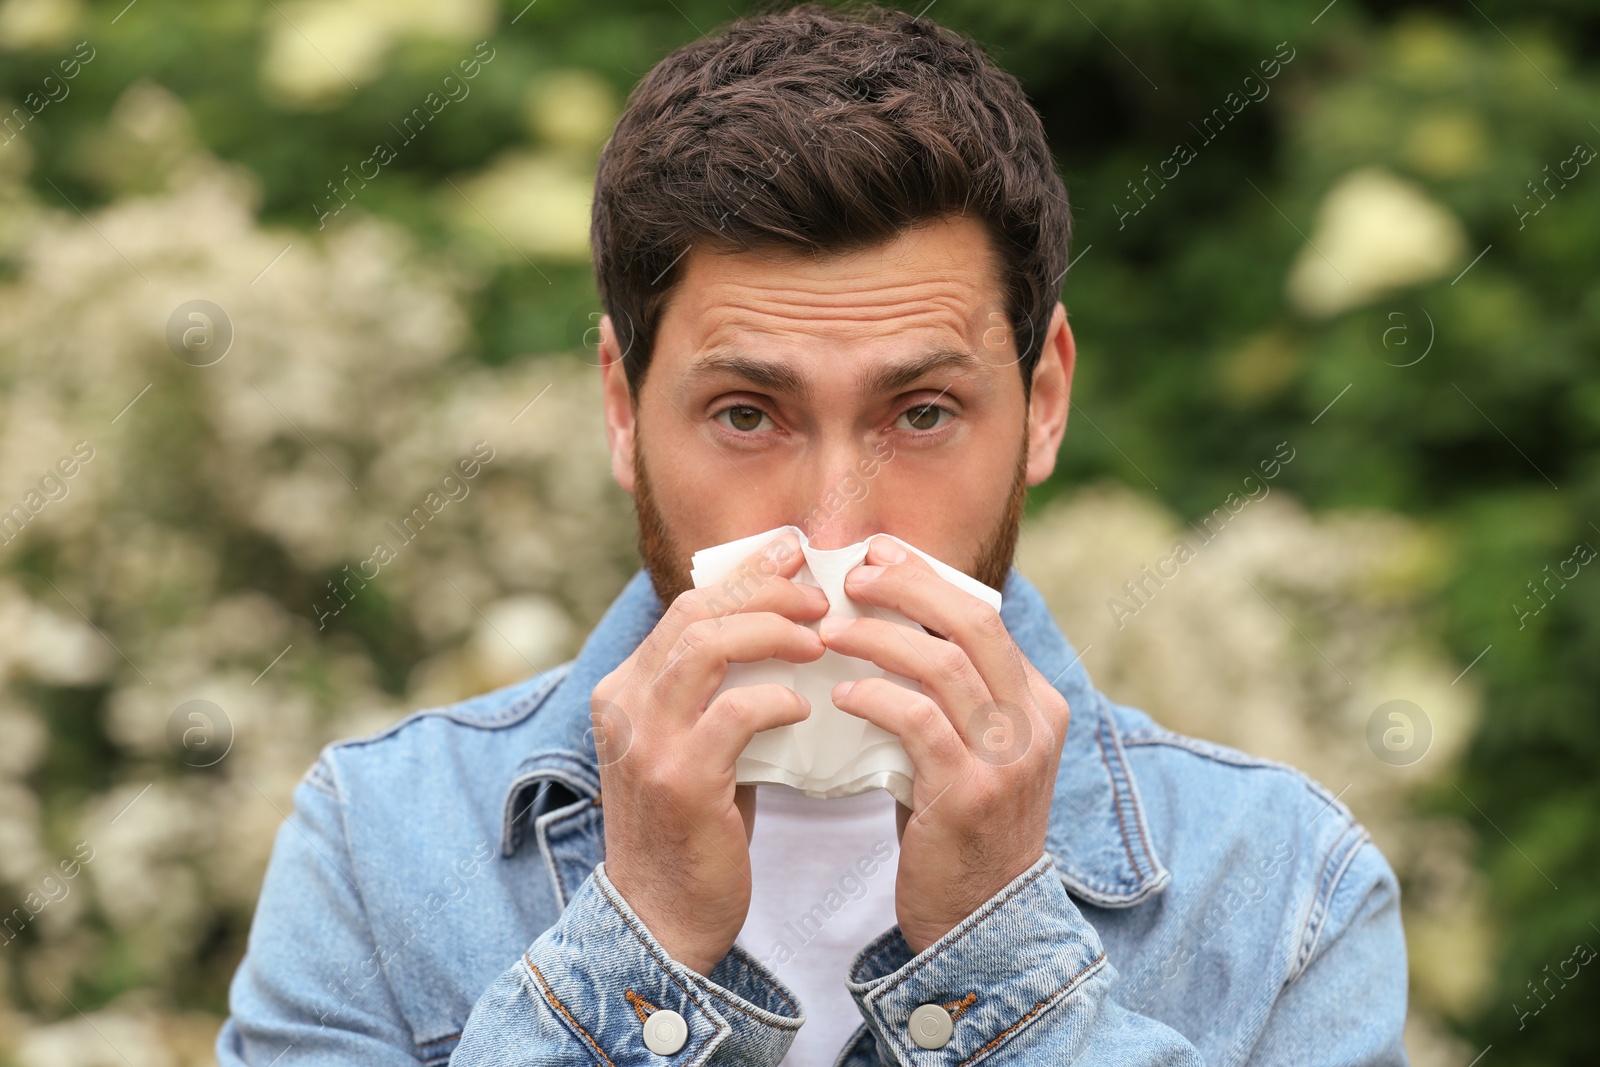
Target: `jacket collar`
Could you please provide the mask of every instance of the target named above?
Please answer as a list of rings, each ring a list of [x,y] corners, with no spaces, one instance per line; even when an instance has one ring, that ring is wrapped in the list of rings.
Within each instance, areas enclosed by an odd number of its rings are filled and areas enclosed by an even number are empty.
[[[1002,590],[1002,618],[1019,648],[1068,701],[1072,714],[1061,760],[1046,845],[1068,889],[1083,900],[1105,907],[1132,906],[1164,888],[1171,878],[1157,854],[1109,701],[1094,688],[1076,652],[1061,632],[1039,592],[1013,566]],[[501,851],[508,858],[521,847],[530,829],[537,837],[563,903],[604,855],[600,824],[600,780],[589,707],[591,689],[629,655],[659,621],[664,609],[645,570],[637,571],[590,634],[576,659],[550,672],[551,686],[528,726],[532,742],[505,797]]]

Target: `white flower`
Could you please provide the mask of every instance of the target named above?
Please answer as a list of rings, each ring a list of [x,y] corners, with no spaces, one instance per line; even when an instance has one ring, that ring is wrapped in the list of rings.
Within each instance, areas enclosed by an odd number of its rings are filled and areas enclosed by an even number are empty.
[[[461,184],[461,191],[451,190],[437,194],[462,229],[479,234],[487,247],[507,262],[521,263],[523,255],[583,262],[589,258],[588,240],[594,176],[590,168],[560,154],[515,151],[504,154],[479,175]]]
[[[162,1041],[153,1023],[117,1012],[102,1011],[86,1016],[75,1015],[60,1022],[31,1028],[24,1033],[16,1048],[17,1067],[172,1067],[177,1062]]]
[[[1289,300],[1306,315],[1324,317],[1367,303],[1388,292],[1446,275],[1465,265],[1466,239],[1461,224],[1449,211],[1429,198],[1418,186],[1377,168],[1361,168],[1346,175],[1327,193],[1319,209],[1316,224],[1308,244],[1300,249],[1287,278]]]

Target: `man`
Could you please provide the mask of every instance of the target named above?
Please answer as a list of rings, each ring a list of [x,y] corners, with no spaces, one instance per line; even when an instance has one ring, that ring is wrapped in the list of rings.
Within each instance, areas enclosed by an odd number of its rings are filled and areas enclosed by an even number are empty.
[[[615,479],[635,497],[644,565],[571,661],[501,691],[418,713],[374,736],[328,746],[295,792],[296,814],[280,832],[217,1050],[221,1063],[754,1064],[1401,1064],[1407,975],[1394,873],[1343,804],[1294,770],[1173,734],[1097,692],[1036,591],[1010,564],[1026,489],[1050,476],[1065,429],[1076,348],[1057,289],[1067,265],[1068,209],[1039,121],[1014,80],[990,65],[976,45],[924,19],[874,8],[848,15],[809,6],[747,20],[668,56],[639,84],[600,161],[591,233],[600,292],[604,409]],[[920,682],[921,693],[878,678],[834,689],[836,706],[898,736],[916,770],[909,810],[883,792],[816,801],[786,787],[737,785],[734,760],[756,732],[805,719],[806,700],[777,683],[717,690],[731,662],[814,661],[829,648]],[[826,597],[794,579],[802,560],[793,541],[747,559],[733,608],[721,588],[692,589],[691,552],[789,523],[825,549],[892,534],[1003,592],[998,613],[881,537],[846,582],[852,600],[905,614],[920,630],[872,617],[822,626]]]

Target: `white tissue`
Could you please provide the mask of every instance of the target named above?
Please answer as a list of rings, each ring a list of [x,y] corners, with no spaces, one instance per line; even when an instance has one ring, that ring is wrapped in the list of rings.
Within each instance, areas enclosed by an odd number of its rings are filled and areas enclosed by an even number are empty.
[[[842,655],[830,649],[814,662],[798,664],[776,659],[753,663],[731,663],[717,694],[734,687],[779,682],[808,697],[812,710],[805,721],[758,732],[736,760],[736,782],[785,784],[816,798],[837,798],[883,788],[906,807],[912,807],[913,766],[897,736],[835,707],[830,690],[841,681],[883,677],[920,694],[920,683],[884,670],[867,660]],[[691,576],[696,589],[716,585],[731,577],[722,600],[734,611],[764,578],[758,571],[746,577],[733,575],[740,562],[790,531],[798,537],[806,561],[792,581],[821,587],[831,603],[826,616],[851,618],[871,615],[921,630],[920,626],[898,611],[848,600],[842,587],[847,572],[863,561],[868,549],[867,540],[839,549],[814,549],[798,526],[787,525],[693,553]],[[942,578],[1000,610],[1000,593],[894,536],[879,533],[924,559]]]

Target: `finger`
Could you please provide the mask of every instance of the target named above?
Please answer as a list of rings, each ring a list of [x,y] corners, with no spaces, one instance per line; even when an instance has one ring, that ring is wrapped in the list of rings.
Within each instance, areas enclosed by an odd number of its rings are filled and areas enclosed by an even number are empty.
[[[930,635],[923,630],[872,617],[860,617],[855,619],[833,618],[821,620],[820,635],[828,648],[841,654],[869,661],[886,670],[919,682],[956,724],[964,723],[981,706],[992,702],[992,697],[966,652],[953,642]]]
[[[788,541],[796,550],[786,557],[779,554],[783,539],[749,557],[724,580],[706,587],[687,590],[675,597],[658,624],[632,654],[635,664],[653,677],[679,652],[676,646],[681,630],[695,622],[711,619],[719,620],[741,612],[775,612],[800,623],[817,619],[828,611],[827,597],[820,588],[791,581],[804,561],[792,534]]]
[[[636,674],[632,681],[634,686],[644,686],[653,705],[667,709],[666,718],[679,724],[698,717],[726,676],[729,663],[754,663],[774,658],[800,664],[818,659],[826,651],[816,631],[773,612],[744,612],[718,620],[701,620],[690,624],[680,632],[673,656],[656,675]]]
[[[833,702],[839,709],[864,719],[897,736],[913,764],[917,780],[938,788],[961,772],[969,763],[967,746],[945,713],[929,695],[914,692],[885,678],[871,678],[836,686],[832,694]]]
[[[708,592],[706,606],[717,616],[748,610],[774,610],[761,599],[761,594],[775,589],[782,601],[794,600],[808,611],[819,604],[825,612],[827,600],[822,590],[814,585],[797,585],[792,580],[805,562],[797,537],[792,531],[786,533],[748,555],[726,575],[705,587]],[[820,617],[809,613],[808,618]]]
[[[1032,688],[1025,704],[994,698],[964,650],[952,642],[888,620],[864,617],[853,619],[824,619],[820,628],[825,644],[834,651],[868,660],[889,671],[916,680],[944,712],[977,760],[998,767],[1014,764],[1032,750],[1035,743],[1059,736],[1051,719],[1043,718]],[[1023,665],[1032,670],[1024,657]]]
[[[802,721],[810,714],[811,704],[803,695],[780,683],[766,683],[757,685],[732,687],[711,701],[685,739],[697,761],[718,773],[729,773],[734,769],[736,759],[757,732]]]
[[[998,612],[985,602],[940,577],[925,560],[883,537],[872,538],[866,562],[850,571],[844,580],[848,597],[875,606],[893,609],[960,646],[967,654],[992,695],[1024,706],[1030,695],[1021,654]],[[905,557],[898,562],[886,562],[897,551]]]

